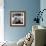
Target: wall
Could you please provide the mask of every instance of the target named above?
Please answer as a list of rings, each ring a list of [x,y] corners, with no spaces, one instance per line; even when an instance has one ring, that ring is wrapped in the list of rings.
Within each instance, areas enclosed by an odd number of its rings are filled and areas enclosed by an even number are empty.
[[[44,9],[46,9],[46,0],[41,0],[40,3],[40,7],[41,11]],[[46,11],[44,11],[43,14],[43,16],[42,16],[44,20],[43,19],[43,23],[41,20],[40,25],[42,25],[46,27],[46,19],[45,21],[46,17]]]
[[[4,32],[5,40],[10,41],[17,41],[21,38],[25,36],[28,32],[32,30],[32,25],[34,24],[33,21],[34,17],[38,16],[36,14],[34,14],[40,10],[40,0],[4,0]],[[10,12],[11,10],[16,11],[21,10],[25,10],[26,12],[26,26],[24,27],[11,27],[10,24]]]
[[[4,4],[3,1],[5,0],[0,0],[0,42],[3,42],[4,40],[4,9],[3,6],[4,8]]]

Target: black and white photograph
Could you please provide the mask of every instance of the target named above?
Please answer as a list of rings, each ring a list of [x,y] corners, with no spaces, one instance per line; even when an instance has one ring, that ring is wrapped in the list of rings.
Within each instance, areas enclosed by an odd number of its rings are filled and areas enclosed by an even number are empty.
[[[10,25],[13,26],[24,26],[25,22],[25,12],[23,11],[11,11],[10,14]]]

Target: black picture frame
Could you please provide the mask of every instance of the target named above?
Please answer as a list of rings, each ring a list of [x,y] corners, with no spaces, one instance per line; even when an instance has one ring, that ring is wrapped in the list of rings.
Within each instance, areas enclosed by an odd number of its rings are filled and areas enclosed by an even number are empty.
[[[26,11],[10,11],[10,26],[19,27],[25,26],[26,24]]]

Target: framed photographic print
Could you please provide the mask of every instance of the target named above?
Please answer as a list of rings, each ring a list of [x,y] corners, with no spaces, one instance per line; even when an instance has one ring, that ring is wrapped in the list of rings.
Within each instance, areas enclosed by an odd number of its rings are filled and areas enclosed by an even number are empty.
[[[25,11],[10,11],[10,26],[25,26],[26,22],[26,16]]]

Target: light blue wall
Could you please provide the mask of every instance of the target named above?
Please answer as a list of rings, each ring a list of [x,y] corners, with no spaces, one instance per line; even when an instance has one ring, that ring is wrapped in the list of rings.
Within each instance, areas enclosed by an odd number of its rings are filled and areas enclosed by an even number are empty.
[[[42,18],[43,16],[43,23],[41,20],[40,25],[41,25],[46,27],[46,10],[43,12]],[[46,9],[46,4],[46,0],[41,0],[40,3],[40,10],[43,11],[41,10]]]
[[[17,41],[21,38],[25,36],[28,32],[32,30],[32,26],[34,17],[36,17],[36,12],[39,11],[40,7],[40,0],[4,0],[4,30],[5,34],[4,32],[5,38],[4,36],[5,40],[10,41]],[[11,10],[15,11],[20,10],[25,10],[26,12],[26,26],[24,27],[10,27],[10,12]]]

